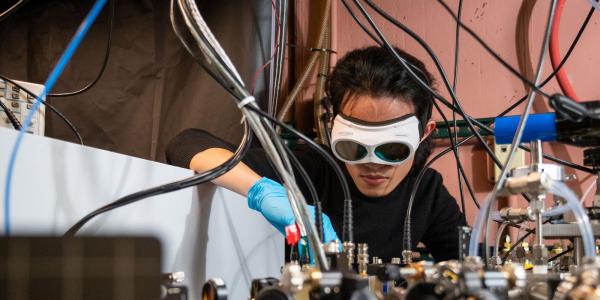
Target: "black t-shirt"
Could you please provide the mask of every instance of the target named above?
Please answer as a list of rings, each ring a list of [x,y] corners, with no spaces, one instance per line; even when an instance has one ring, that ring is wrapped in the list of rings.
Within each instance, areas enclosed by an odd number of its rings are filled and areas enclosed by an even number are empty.
[[[350,188],[353,203],[354,237],[355,243],[368,243],[370,257],[376,256],[389,263],[392,257],[400,257],[403,249],[403,231],[405,217],[412,188],[417,175],[409,174],[391,193],[383,197],[367,197],[358,190],[348,173],[342,168],[345,172]],[[433,169],[428,169],[418,189],[412,211],[411,236],[413,250],[419,242],[423,242],[436,261],[454,259],[458,258],[458,227],[463,225],[463,218],[455,200],[444,187],[442,176]],[[333,226],[341,239],[343,215],[343,195],[340,183],[331,167],[321,156],[304,145],[299,145],[294,153],[312,180],[321,200],[324,213],[330,217]],[[188,168],[191,160],[195,154],[210,148],[225,148],[234,151],[235,147],[202,130],[196,129],[188,129],[176,136],[167,146],[167,161],[173,165]],[[251,148],[242,161],[261,176],[279,181],[262,148]],[[301,190],[306,191],[306,184],[297,176]]]

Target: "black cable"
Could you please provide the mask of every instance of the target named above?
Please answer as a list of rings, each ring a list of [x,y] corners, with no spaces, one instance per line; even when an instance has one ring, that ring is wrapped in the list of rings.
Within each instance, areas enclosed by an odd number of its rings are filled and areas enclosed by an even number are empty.
[[[461,209],[466,216],[464,197],[463,193],[461,179],[461,175],[464,180],[469,192],[472,199],[477,203],[477,201],[470,182],[468,180],[461,162],[459,157],[458,148],[456,145],[457,138],[452,138],[451,134],[449,139],[451,143],[451,147],[456,161],[459,183],[460,183],[461,203],[462,206]],[[449,133],[450,133],[451,127],[447,118],[438,105],[437,102],[433,101],[434,106],[443,119]],[[466,217],[464,217],[465,224],[467,224]]]
[[[12,14],[26,2],[25,0],[20,0],[18,1],[6,10],[1,13],[0,14],[0,22]]]
[[[55,107],[46,101],[44,101],[43,104],[44,105],[48,108],[61,119],[62,119],[74,134],[75,134],[78,141],[80,145],[84,145],[83,139],[81,135],[74,125],[66,116]]]
[[[484,141],[479,132],[474,129],[473,124],[493,135],[493,130],[477,120],[472,118],[465,113],[453,90],[445,73],[444,69],[436,55],[426,42],[418,35],[403,24],[388,14],[370,0],[365,0],[366,3],[384,18],[408,34],[420,44],[426,51],[432,59],[443,80],[444,83],[456,106],[452,105],[448,100],[443,97],[424,82],[410,70],[408,71],[412,78],[436,98],[443,104],[455,112],[458,112],[466,122],[470,129],[475,135],[488,154],[499,168],[504,168],[503,164],[498,159],[487,143]],[[388,50],[396,59],[400,63],[406,68],[405,61],[393,48],[390,43],[386,40],[381,31],[375,24],[358,0],[354,0],[358,7],[382,40],[383,40]],[[573,163],[567,162],[551,156],[544,154],[544,157],[555,162],[575,168],[583,171],[587,171],[593,174],[593,170]],[[520,145],[520,148],[529,151],[529,148]],[[528,201],[529,201],[528,195],[522,194]]]
[[[315,210],[315,226],[317,229],[320,240],[324,242],[323,218],[322,213],[322,206],[316,190],[314,185],[308,174],[294,153],[290,150],[288,146],[285,146],[284,148],[288,154],[288,156],[298,171],[307,186],[313,202]]]
[[[314,204],[315,212],[315,226],[317,229],[320,240],[324,243],[323,229],[322,208],[320,200],[318,194],[314,185],[308,174],[303,166],[296,156],[287,145],[284,144],[279,136],[273,129],[271,126],[265,126],[269,132],[273,141],[278,141],[278,145],[282,148],[279,149],[286,152],[289,159],[292,164],[298,171],[298,172],[307,186],[310,195]],[[287,170],[293,175],[293,168],[292,170]],[[265,120],[264,118],[261,120]]]
[[[549,99],[551,96],[543,91],[537,86],[533,83],[527,78],[515,69],[498,54],[486,43],[472,30],[460,21],[448,5],[442,0],[437,0],[444,8],[455,20],[459,26],[469,33],[482,47],[507,69],[517,77],[524,83],[534,90],[538,93],[544,96]]]
[[[402,57],[395,51],[371,17],[358,0],[354,0],[354,2],[379,37],[384,43],[389,52],[396,58],[411,75],[411,77],[419,83],[419,84],[442,102],[446,102],[446,105],[458,111],[463,117],[481,144],[496,163],[502,168],[502,164],[498,159],[479,133],[474,127],[471,121],[462,108],[452,89],[446,76],[444,70],[439,61],[429,46],[417,35],[412,32],[411,36],[419,42],[428,52],[434,60],[439,71],[442,75],[446,86],[456,104],[456,107],[451,104],[436,92],[428,85],[423,82],[407,65]],[[396,21],[383,11],[379,9],[378,13],[385,17],[387,15],[390,20],[401,27],[405,27],[404,25]],[[405,238],[410,239],[410,226],[405,226],[405,230],[409,232],[405,234]],[[365,1],[376,10],[379,8],[368,0]],[[410,224],[410,218],[406,217],[405,221]],[[410,249],[410,242],[408,242],[408,249]],[[457,150],[453,148],[455,154]],[[458,159],[456,163],[460,163]]]
[[[213,78],[219,83],[231,94],[237,99],[236,87],[232,84],[226,82],[226,80],[222,80],[216,73],[205,65],[192,49],[187,43],[182,33],[177,28],[174,12],[174,1],[171,2],[171,18],[174,30],[188,51]],[[239,79],[235,74],[222,60],[219,55],[215,55],[216,60],[220,63],[225,71],[229,74],[231,78],[239,83],[239,85],[243,87],[243,83],[239,81]],[[287,152],[286,147],[281,143],[280,139],[276,138],[273,140],[278,150],[282,156]],[[350,195],[349,188],[346,182],[342,182],[342,186],[345,195]],[[288,161],[284,160],[285,166],[288,170],[292,177],[294,174]],[[315,205],[315,211],[320,219],[322,216],[320,212],[321,205]],[[247,108],[254,109],[262,114],[263,112],[259,109],[251,105],[245,107]],[[211,44],[207,41],[204,43],[210,48],[213,53],[217,53],[213,48],[212,50]],[[352,239],[352,230],[350,227],[350,235]],[[310,186],[311,181],[308,181],[306,185]],[[315,218],[315,221],[319,221],[322,225],[322,221]],[[313,201],[319,202],[317,197]],[[195,28],[197,24],[192,24]],[[202,40],[206,37],[201,36]],[[181,13],[185,13],[188,11],[183,11]],[[340,179],[345,181],[345,178]],[[196,30],[200,30],[197,27]],[[278,170],[275,167],[274,170]],[[322,232],[322,228],[320,231]],[[315,193],[316,196],[316,190]]]
[[[439,99],[442,103],[460,114],[466,122],[471,131],[475,134],[478,140],[489,155],[499,167],[503,167],[502,163],[498,159],[493,151],[474,127],[473,123],[477,123],[477,121],[472,119],[465,113],[452,88],[442,65],[430,46],[418,35],[403,24],[388,14],[378,6],[374,4],[371,0],[365,0],[366,3],[380,15],[393,24],[401,29],[408,34],[423,47],[432,59],[443,80],[445,86],[456,105],[456,107],[425,83],[415,74],[411,70],[407,70],[413,79],[418,82],[421,86],[432,94],[435,98]],[[358,0],[353,1],[359,9],[380,38],[384,43],[389,52],[407,69],[405,61],[393,48],[390,43],[385,37],[382,32],[377,26],[366,10]]]
[[[179,30],[175,13],[174,4],[175,6],[174,0],[171,0],[170,7],[170,12],[171,24],[174,32],[184,47],[196,62],[201,66],[203,70],[207,72],[211,78],[212,78],[219,84],[234,98],[240,100],[238,95],[236,92],[236,88],[232,85],[225,83],[225,80],[214,70],[210,68],[204,63],[205,61],[203,54],[196,53],[190,45],[186,40],[192,34],[188,31],[183,32]],[[177,11],[181,13],[178,9]]]
[[[571,247],[567,248],[569,249],[563,251],[560,253],[553,256],[548,259],[548,263],[549,262],[553,261],[563,256],[568,253],[572,252],[575,249]]]
[[[415,81],[446,106],[452,110],[459,113],[464,118],[468,125],[471,122],[478,127],[490,134],[494,132],[487,126],[463,113],[461,109],[452,105],[449,101],[436,92],[419,78],[412,70],[408,69],[408,73]],[[594,174],[592,169],[559,159],[549,155],[544,154],[544,158],[545,158],[566,166],[589,173]],[[406,68],[406,62],[402,57],[398,55],[388,42],[386,42],[386,47],[391,54],[393,54],[397,61]],[[496,165],[503,167],[501,162],[495,156],[487,144],[488,143],[482,143],[482,144]],[[482,142],[483,139],[480,136],[478,132],[469,126],[472,132],[477,136],[479,135],[478,139]],[[530,151],[527,147],[520,146],[520,148],[525,150]],[[381,36],[381,31],[379,30],[377,34]],[[452,90],[449,89],[451,95],[453,95]],[[361,11],[367,12],[363,8]],[[386,15],[393,20],[390,15]],[[421,46],[426,47],[426,44]],[[373,22],[371,18],[370,23]],[[416,34],[414,35],[420,39]],[[357,5],[361,8],[360,4]],[[409,32],[415,33],[409,30]],[[399,26],[404,26],[400,24]],[[374,29],[378,27],[375,26]]]
[[[476,124],[481,128],[493,134],[493,131],[476,120],[472,120],[462,110],[459,102],[456,102],[457,107],[455,107],[425,84],[408,68],[401,57],[396,52],[377,27],[364,9],[357,0],[354,0],[355,3],[377,33],[380,39],[384,42],[386,47],[394,56],[408,71],[412,78],[418,82],[424,88],[429,91],[432,95],[440,100],[444,104],[449,107],[454,111],[459,111],[469,126],[472,132],[477,136],[478,132],[470,124],[471,121]],[[420,43],[428,52],[432,57],[442,76],[451,96],[453,96],[453,100],[457,100],[452,90],[449,86],[447,78],[439,62],[432,51],[422,39],[400,23],[396,21],[380,9],[378,12],[385,18],[394,23],[403,29]],[[579,169],[592,173],[594,170],[585,170],[587,168],[552,157],[544,155],[545,158]],[[479,136],[478,138],[482,144],[498,166],[503,167],[502,165],[493,154],[487,145]],[[377,11],[377,7],[371,1],[366,0],[371,7]],[[520,147],[523,148],[528,149],[524,147]]]
[[[454,64],[453,81],[452,88],[454,93],[457,94],[457,88],[458,72],[459,60],[460,38],[460,27],[458,23],[457,23],[455,31],[455,39],[454,60]],[[457,175],[459,189],[461,208],[463,212],[463,220],[464,224],[468,224],[466,217],[466,207],[464,197],[464,193],[462,183],[461,172],[458,168],[460,158],[458,152],[456,155],[458,177]],[[456,113],[452,111],[452,119],[454,131],[454,138],[455,144],[458,139],[458,134],[456,117]],[[463,0],[459,0],[457,11],[457,16],[459,20],[461,19],[463,3]],[[455,102],[452,103],[456,106]],[[447,131],[450,133],[452,131]]]
[[[218,63],[218,64],[229,76],[231,80],[236,82],[239,87],[234,86],[231,82],[227,82],[227,78],[219,80],[216,76],[213,76],[217,82],[221,84],[227,91],[235,95],[236,94],[238,95],[243,94],[243,91],[239,91],[238,87],[244,89],[244,84],[241,79],[237,75],[237,73],[230,69],[228,64],[225,62],[223,57],[213,47],[213,43],[203,34],[198,37],[203,41],[203,44],[207,47],[209,52],[213,54],[214,58]],[[193,10],[188,5],[187,1],[183,1],[183,5],[187,8],[179,12],[182,14],[186,14],[189,19],[194,20],[195,18],[192,12]],[[191,22],[191,27],[193,27],[196,32],[205,32],[196,22]],[[202,61],[205,61],[205,58],[197,61],[206,69],[208,69]],[[193,53],[191,53],[194,58],[198,59],[198,57]],[[180,2],[183,0],[179,0]],[[171,3],[173,4],[173,0]]]
[[[440,73],[447,88],[454,101],[457,100],[450,86],[446,75],[441,64],[431,49],[418,35],[388,14],[369,0],[365,0],[373,9],[386,19],[404,31],[412,37],[426,50],[433,60],[436,67]],[[448,101],[428,86],[424,85],[416,76],[409,71],[409,74],[435,97],[445,105],[454,111],[459,112],[463,117],[467,123],[469,125],[471,121],[476,125],[491,134],[494,132],[488,127],[476,120],[466,115],[460,106],[460,102],[457,101],[457,107],[452,106]],[[555,158],[548,155],[544,155],[545,158],[586,172],[594,172],[591,169]],[[490,156],[499,167],[503,167],[501,161],[500,163],[486,143],[483,143],[483,140],[478,137],[478,139],[482,144]],[[396,56],[401,64],[403,59],[402,59],[386,41],[389,50]],[[478,132],[474,130],[472,126],[469,126],[472,131],[477,136]],[[380,30],[374,27],[381,38]],[[529,149],[525,147],[519,147],[525,150],[529,152]],[[361,8],[360,3],[356,0],[355,3]],[[453,15],[458,23],[461,24],[457,17]],[[542,90],[540,93],[547,96]],[[374,24],[371,19],[370,22],[373,26]],[[361,9],[364,14],[364,9]],[[540,90],[535,87],[536,90]]]
[[[349,5],[346,0],[342,0],[342,2],[348,12],[358,26],[374,41],[381,47],[384,47],[383,41],[382,43],[358,18],[352,9]]]
[[[40,101],[40,103],[48,108],[54,113],[61,119],[62,119],[75,135],[80,145],[84,145],[82,136],[77,129],[70,120],[57,109],[52,105],[46,101]],[[0,74],[0,79],[10,83],[18,87],[27,94],[33,98],[37,100],[38,96],[26,88],[19,84],[13,80],[5,76]]]
[[[580,27],[574,39],[568,49],[565,55],[557,67],[540,85],[539,87],[543,87],[549,82],[553,79],[557,72],[562,68],[569,58],[575,48],[593,15],[596,9],[591,8],[586,17],[584,21]],[[592,169],[588,168],[568,162],[559,160],[553,157],[544,155],[544,159],[545,158],[570,167],[576,169],[589,173],[593,173]],[[527,99],[527,95],[525,95],[509,107],[496,116],[500,117],[504,116],[513,110],[519,105]],[[523,150],[529,151],[529,148]]]
[[[19,121],[13,113],[4,103],[0,98],[0,108],[3,110],[11,124],[12,124],[14,129],[19,130],[20,130],[22,126]]]
[[[360,26],[362,30],[370,36],[375,42],[381,46],[384,46],[384,43],[377,39],[360,21],[354,13],[351,8],[345,0],[342,1],[342,2],[356,23]],[[459,173],[459,183],[461,174],[466,179],[462,165],[459,159],[455,149],[454,149],[457,165],[457,169]],[[461,210],[464,212],[465,205],[464,202],[464,194],[462,188],[462,182],[460,185],[461,205],[462,204]],[[477,204],[477,201],[474,195],[472,188],[468,186],[472,198]],[[439,113],[446,119],[442,112],[435,102],[436,101],[432,101]],[[451,136],[450,138],[451,144],[456,144],[457,138],[456,135],[453,142]],[[447,120],[445,120],[449,132],[451,132]],[[414,69],[421,71],[420,69],[413,66]],[[462,0],[460,0],[460,4],[462,8]],[[464,219],[466,225],[466,216]],[[455,129],[456,127],[456,121],[455,123]],[[459,32],[457,29],[457,33]],[[455,72],[456,75],[456,69]]]
[[[539,87],[543,87],[554,78],[555,75],[559,72],[570,56],[586,28],[595,10],[594,8],[591,8],[586,17],[584,21],[580,27],[573,41],[567,51],[565,55],[559,64],[547,78],[541,83]],[[502,112],[499,116],[504,116],[515,108],[527,99],[527,95],[525,95],[509,107]]]
[[[412,207],[419,186],[423,178],[426,171],[433,163],[446,154],[452,151],[454,147],[458,147],[465,143],[473,137],[473,135],[464,139],[455,145],[447,147],[447,148],[439,153],[426,163],[417,176],[412,188],[404,224],[404,249],[408,250],[412,248],[410,236],[411,236],[411,228],[410,223]],[[472,198],[478,210],[480,206],[475,197],[473,196]]]
[[[315,226],[317,230],[317,234],[322,244],[324,241],[323,219],[322,206],[320,200],[307,172],[305,170],[295,156],[288,147],[284,144],[282,140],[268,123],[270,121],[265,118],[261,118],[261,122],[264,123],[266,128],[270,131],[271,137],[273,141],[279,152],[286,152],[281,154],[282,157],[284,157],[286,153],[290,160],[297,168],[307,185],[311,195],[314,205],[314,218]],[[287,165],[288,171],[293,177],[293,170],[291,165]],[[284,162],[288,162],[285,159]]]
[[[387,49],[396,59],[409,73],[411,77],[433,96],[438,99],[444,104],[460,114],[466,121],[472,131],[497,165],[501,167],[502,163],[498,159],[479,133],[474,127],[471,118],[467,116],[455,95],[442,66],[437,57],[430,47],[417,35],[408,28],[390,16],[369,0],[365,0],[372,8],[382,16],[395,25],[398,26],[410,35],[427,51],[434,61],[438,70],[442,76],[444,82],[447,88],[456,104],[456,107],[435,91],[419,77],[407,66],[406,61],[394,49],[374,22],[371,17],[358,0],[354,0],[354,2],[381,40],[385,45]],[[459,159],[456,163],[460,164]]]
[[[237,89],[235,85],[229,82],[206,64],[206,59],[203,53],[196,53],[186,39],[192,39],[195,45],[197,42],[189,31],[181,32],[178,27],[177,14],[182,14],[179,18],[183,18],[183,12],[179,9],[175,10],[175,0],[171,0],[169,7],[169,16],[171,20],[171,24],[173,31],[184,47],[192,57],[200,66],[205,71],[235,99],[242,100],[240,94],[242,93]],[[218,55],[214,55],[225,71],[241,86],[243,85]],[[210,47],[212,53],[216,53],[212,47],[210,42],[206,41],[206,37],[203,36],[199,37],[204,40],[207,47]],[[214,64],[210,65],[214,67]]]
[[[357,0],[353,1],[359,9],[372,27],[388,49],[404,67],[405,69],[409,69],[405,62],[395,51],[388,41],[385,38],[379,29],[375,24],[370,16]],[[451,139],[452,147],[451,147],[457,159],[457,165],[459,170],[461,170],[464,176],[464,171],[460,162],[458,158],[456,149],[454,141]],[[405,230],[410,231],[410,208],[404,221],[409,225],[405,226]],[[405,249],[410,249],[410,233],[404,235],[407,241],[408,246],[405,246]],[[413,73],[411,69],[409,71],[414,79],[420,81],[420,78]],[[433,93],[434,95],[436,94],[428,85],[424,87]],[[450,127],[447,120],[444,115],[445,123],[450,131]],[[432,101],[433,103],[440,112],[441,114],[441,111],[433,99]],[[412,194],[415,194],[416,189],[417,185],[414,185]],[[489,148],[482,138],[481,141],[484,146]],[[473,131],[481,138],[478,132],[472,127]],[[441,73],[445,76],[443,69],[440,69]],[[466,115],[462,112],[463,117],[467,119]],[[476,199],[474,198],[474,194],[472,194],[473,199],[476,203]],[[421,172],[421,179],[424,172]],[[346,6],[347,10],[349,7],[347,4]],[[364,29],[364,25],[360,27]],[[420,179],[416,180],[420,183]],[[409,201],[409,208],[411,206]],[[424,47],[428,47],[425,44]],[[493,154],[490,148],[490,152]],[[414,201],[414,196],[412,196],[412,197]],[[451,92],[452,93],[451,89],[449,88]]]
[[[188,178],[133,193],[120,198],[113,202],[99,208],[85,216],[71,227],[64,235],[66,237],[72,237],[88,222],[95,217],[101,214],[112,210],[144,199],[150,197],[176,191],[210,181],[228,172],[240,162],[245,155],[251,143],[252,137],[252,133],[247,122],[244,122],[244,135],[240,144],[234,155],[220,165],[214,168]]]
[[[292,127],[284,123],[277,121],[277,120],[258,108],[251,106],[247,106],[247,108],[259,114],[264,118],[289,131],[293,134],[307,143],[312,149],[316,151],[322,156],[323,156],[333,169],[340,182],[345,200],[345,207],[349,210],[344,212],[345,216],[342,237],[343,241],[348,241],[353,242],[353,230],[351,197],[348,182],[341,168],[333,157],[325,150],[311,139]]]
[[[570,162],[554,157],[549,155],[543,154],[544,158],[562,165],[591,174],[595,174],[596,173],[594,169],[583,166]],[[518,147],[528,152],[530,152],[530,148],[527,146],[521,145]]]
[[[213,76],[224,88],[236,98],[241,101],[244,99],[248,100],[249,95],[241,79],[234,68],[230,68],[228,64],[223,60],[228,60],[226,56],[222,57],[219,53],[223,51],[216,51],[215,46],[207,37],[204,30],[200,27],[201,16],[195,15],[193,12],[196,8],[194,3],[190,3],[180,0],[179,3],[181,13],[186,19],[186,23],[192,33],[195,33],[196,43],[202,47],[202,51],[205,57],[208,56],[213,65],[218,69],[219,74],[225,80],[218,80],[216,76]],[[176,24],[175,26],[174,0],[171,0],[171,12],[170,16],[176,33],[183,43],[186,48],[192,55],[203,66],[202,60],[198,60],[195,52],[186,42],[182,35],[178,32]],[[319,259],[324,259],[322,251],[316,251],[323,249],[318,249],[318,237],[316,231],[312,237],[312,231],[306,232],[311,234],[310,238],[312,242],[311,246],[314,251],[320,252],[321,256]],[[256,105],[252,104],[245,107],[270,117],[267,113],[262,112]],[[283,159],[285,156],[285,152],[279,151]],[[324,267],[327,268],[326,261],[321,261]],[[289,162],[284,159],[283,163],[287,165]],[[349,195],[349,189],[346,183],[347,194]],[[291,170],[290,175],[293,179],[293,170]],[[217,49],[220,46],[216,45]],[[305,221],[310,222],[310,220]]]
[[[384,43],[382,42],[369,31],[360,21],[354,13],[351,8],[345,0],[342,0],[342,2],[351,16],[354,20],[361,28],[364,32],[368,34],[376,43],[383,47]],[[455,153],[456,160],[457,164],[457,169],[459,173],[459,183],[461,178],[460,179],[461,174],[466,181],[467,180],[463,170],[461,162],[458,158],[457,153]],[[479,207],[473,191],[470,185],[467,181],[467,186],[472,199],[477,207]],[[460,187],[461,201],[461,209],[464,213],[464,208],[465,206],[464,201],[464,197],[461,183]],[[443,117],[445,117],[435,102],[436,101],[432,101],[436,108]],[[450,140],[452,144],[456,144],[457,138],[455,135],[453,143],[452,138],[450,135]],[[419,71],[424,74],[421,70],[413,65],[411,65],[414,69]],[[448,127],[448,131],[451,132],[448,123],[446,119],[446,126]],[[464,219],[466,225],[466,213]],[[453,152],[456,152],[454,149]],[[418,184],[415,185],[418,187]],[[425,78],[428,76],[424,76]]]
[[[106,68],[109,57],[111,47],[112,39],[114,24],[115,14],[116,0],[109,0],[109,8],[110,12],[109,17],[109,21],[108,34],[106,46],[105,53],[101,67],[97,75],[94,80],[82,88],[78,90],[70,92],[55,93],[51,93],[46,96],[51,97],[68,97],[73,96],[84,93],[90,89],[99,81],[103,74]]]
[[[456,23],[455,36],[455,40],[454,59],[454,63],[453,82],[452,87],[454,91],[456,95],[456,91],[458,76],[457,77],[458,71],[459,61],[460,37],[460,26],[458,22]],[[457,19],[460,20],[462,14],[463,0],[459,0],[457,11]]]
[[[380,40],[368,29],[366,27],[358,18],[352,10],[346,0],[342,0],[342,2],[345,7],[354,20],[365,33],[376,43],[381,47],[385,47],[385,44]],[[427,84],[430,85],[430,83],[427,75],[421,69],[410,62],[405,60],[405,63],[409,65],[413,70],[418,72],[422,74],[423,76],[422,78],[427,81]]]

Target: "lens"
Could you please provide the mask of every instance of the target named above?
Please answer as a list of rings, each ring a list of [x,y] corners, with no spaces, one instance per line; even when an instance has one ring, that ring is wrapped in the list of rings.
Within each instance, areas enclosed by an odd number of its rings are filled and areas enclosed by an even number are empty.
[[[410,148],[406,144],[400,143],[388,143],[378,146],[375,150],[375,155],[381,159],[388,162],[400,162],[408,158],[410,154]]]
[[[335,150],[338,155],[342,158],[349,161],[355,161],[359,160],[363,158],[367,155],[367,149],[363,146],[355,142],[349,141],[340,141],[335,144]]]

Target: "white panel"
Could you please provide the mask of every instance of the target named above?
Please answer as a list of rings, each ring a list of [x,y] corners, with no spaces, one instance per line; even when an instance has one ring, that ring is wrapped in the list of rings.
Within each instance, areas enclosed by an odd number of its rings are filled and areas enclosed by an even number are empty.
[[[158,237],[163,245],[163,268],[165,272],[184,271],[192,299],[196,299],[205,280],[211,277],[222,277],[227,284],[232,299],[247,299],[251,279],[270,276],[278,277],[280,268],[283,263],[283,237],[259,214],[247,208],[246,199],[229,191],[206,184],[196,189],[189,189],[150,198],[99,216],[84,227],[83,233],[100,235],[123,234],[148,234]],[[24,139],[18,157],[12,185],[11,210],[11,223],[14,234],[42,234],[61,235],[73,224],[87,213],[124,195],[161,184],[191,176],[192,171],[163,164],[97,149],[28,134]],[[3,196],[8,159],[17,132],[0,128],[0,183]]]

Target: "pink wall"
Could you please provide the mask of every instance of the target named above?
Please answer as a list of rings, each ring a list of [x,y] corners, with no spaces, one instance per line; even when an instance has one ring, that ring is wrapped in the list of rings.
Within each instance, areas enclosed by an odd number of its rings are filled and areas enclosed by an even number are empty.
[[[499,113],[527,92],[523,84],[497,62],[464,31],[461,35],[459,66],[458,96],[468,114],[477,117],[490,117]],[[375,2],[423,37],[438,55],[448,75],[452,79],[455,23],[436,0],[400,1],[386,1],[380,0]],[[515,67],[519,67],[516,47],[518,13],[523,2],[533,2],[512,0],[502,1],[468,0],[463,3],[463,21],[480,35],[490,46]],[[600,67],[600,58],[597,54],[600,47],[600,32],[599,17],[597,12],[593,17],[571,58],[565,66],[572,83],[581,99],[600,99],[600,89],[597,85],[596,69]],[[332,15],[332,47],[339,57],[352,49],[373,44],[354,22],[341,3],[333,0]],[[460,154],[467,173],[474,186],[479,200],[483,201],[493,184],[487,180],[487,158],[481,146],[472,145],[461,148]],[[568,48],[590,7],[587,1],[568,1],[561,22],[560,36],[562,53]],[[415,41],[377,16],[375,20],[381,27],[385,35],[395,44],[423,60],[438,81],[438,88],[444,96],[449,97],[443,86],[431,60]],[[536,64],[550,0],[537,1],[532,12],[529,33],[523,35],[530,45],[531,65]],[[444,175],[445,185],[458,200],[458,187],[455,161],[451,153],[435,163],[434,168]],[[314,9],[308,9],[309,1],[298,1],[296,7],[297,42],[304,45],[307,30],[307,22]],[[578,163],[582,163],[582,150],[557,144],[545,144],[545,150],[549,153]],[[572,187],[580,193],[591,183],[591,176],[575,171],[581,184],[573,183]],[[477,210],[467,196],[467,216],[472,223]],[[544,88],[547,93],[559,92],[558,84],[551,82]],[[536,111],[548,111],[545,101],[538,101],[535,107]],[[548,58],[543,74],[552,72]],[[306,91],[303,102],[310,101],[312,93]],[[456,10],[458,0],[446,1]],[[514,200],[516,204],[525,205],[523,200]],[[302,55],[298,61],[300,67],[303,60]],[[434,119],[441,120],[439,115],[435,114]],[[567,169],[567,173],[573,173],[573,169]],[[522,109],[517,109],[514,113],[520,113]]]

